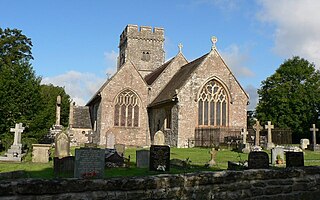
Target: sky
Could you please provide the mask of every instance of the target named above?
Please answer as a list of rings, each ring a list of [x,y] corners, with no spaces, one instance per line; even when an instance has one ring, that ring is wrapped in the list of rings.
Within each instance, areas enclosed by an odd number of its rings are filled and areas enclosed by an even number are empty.
[[[178,53],[178,44],[183,43],[182,52],[190,62],[210,51],[212,44],[210,38],[215,35],[218,39],[217,49],[244,89],[250,95],[250,103],[248,110],[254,109],[258,100],[257,89],[259,89],[263,80],[272,75],[281,64],[294,56],[299,56],[315,64],[316,68],[320,68],[320,1],[316,0],[163,0],[159,1],[143,0],[123,0],[119,1],[91,0],[32,0],[28,1],[20,0],[0,0],[0,28],[16,28],[32,40],[33,46],[32,51],[34,59],[32,65],[36,75],[42,77],[42,83],[64,87],[66,91],[78,105],[85,105],[92,96],[110,76],[115,73],[119,39],[120,35],[127,24],[135,24],[141,26],[161,27],[165,29],[165,43],[166,61]]]

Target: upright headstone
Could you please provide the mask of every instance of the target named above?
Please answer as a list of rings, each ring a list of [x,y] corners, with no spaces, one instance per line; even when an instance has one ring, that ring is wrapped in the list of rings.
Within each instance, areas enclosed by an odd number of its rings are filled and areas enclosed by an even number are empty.
[[[274,165],[279,163],[276,163],[279,158],[283,160],[284,160],[284,149],[282,147],[278,147],[278,146],[272,149],[271,150],[271,164]]]
[[[303,167],[304,165],[304,156],[303,152],[286,152],[286,167]]]
[[[107,140],[106,138],[107,141],[106,142],[107,148],[111,148],[110,149],[114,148],[115,142],[115,135],[114,134],[110,132],[111,133],[107,133]]]
[[[85,147],[92,148],[97,148],[97,143],[94,143],[93,141],[94,133],[91,131],[86,132],[88,133],[84,132],[85,136],[89,139],[87,139],[87,143],[85,143]]]
[[[263,127],[261,126],[259,121],[257,120],[255,125],[253,125],[253,129],[254,129],[256,133],[255,136],[255,146],[259,146],[260,144],[260,131],[263,130]]]
[[[169,146],[161,145],[151,145],[150,150],[150,155],[149,170],[154,171],[169,171],[170,169],[170,148]]]
[[[123,144],[116,144],[115,143],[114,148],[119,155],[123,157],[125,152],[125,145]]]
[[[32,162],[41,163],[48,163],[49,161],[50,156],[50,152],[51,144],[32,144],[33,149],[32,154]]]
[[[310,146],[310,142],[309,139],[301,139],[300,142],[300,147],[303,151],[304,150],[308,147],[309,144]]]
[[[16,124],[15,123],[15,128],[11,128],[10,131],[10,132],[14,132],[14,141],[10,148],[8,150],[6,154],[5,152],[5,156],[1,156],[0,159],[0,161],[16,161],[21,162],[22,156],[22,147],[21,138],[21,134],[24,130],[25,129],[22,125],[22,123]]]
[[[268,134],[267,149],[269,150],[275,147],[274,143],[272,141],[272,131],[270,130],[274,129],[274,125],[271,124],[271,121],[269,121],[268,121],[266,126],[265,124],[265,128],[268,130]]]
[[[137,168],[148,168],[149,165],[150,151],[146,149],[142,149],[140,150],[136,150],[136,162]]]
[[[70,156],[70,140],[68,134],[63,131],[59,133],[58,133],[55,138],[55,157],[61,158],[65,157]]]
[[[265,169],[269,168],[269,158],[267,153],[262,151],[258,151],[254,152],[250,152],[248,158],[248,168],[251,169]]]
[[[313,151],[320,151],[320,145],[317,145],[316,138],[316,132],[320,130],[317,128],[316,127],[314,123],[312,126],[312,128],[310,128],[310,131],[312,131],[312,144],[311,144],[309,149]]]
[[[243,128],[242,132],[241,133],[242,137],[243,135],[242,146],[241,144],[242,148],[241,151],[244,153],[249,153],[250,151],[250,146],[248,142],[247,143],[247,138],[248,132],[246,128]]]
[[[105,162],[105,153],[104,149],[94,148],[81,148],[75,150],[75,160],[74,177],[77,178],[103,178],[104,176]]]
[[[165,140],[164,133],[160,130],[156,132],[154,136],[154,145],[163,145],[165,144]]]

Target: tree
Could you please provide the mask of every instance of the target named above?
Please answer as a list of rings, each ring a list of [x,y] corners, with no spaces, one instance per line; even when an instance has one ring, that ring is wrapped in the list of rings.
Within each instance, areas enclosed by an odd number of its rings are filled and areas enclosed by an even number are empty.
[[[261,87],[258,91],[259,97],[260,99],[256,109],[258,119],[264,123],[270,120],[277,126],[281,128],[290,128],[293,132],[293,141],[296,142],[302,137],[310,136],[309,126],[310,127],[312,123],[317,123],[320,112],[320,74],[318,70],[316,70],[314,64],[309,63],[307,60],[298,57],[294,57],[291,59],[287,60],[277,69],[275,73],[262,82]]]

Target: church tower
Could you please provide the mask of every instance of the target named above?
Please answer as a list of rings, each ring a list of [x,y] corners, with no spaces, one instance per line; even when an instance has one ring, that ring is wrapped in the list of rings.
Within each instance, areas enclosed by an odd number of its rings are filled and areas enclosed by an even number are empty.
[[[120,37],[119,50],[118,67],[117,69],[119,70],[123,64],[129,60],[133,63],[143,77],[151,72],[155,69],[163,64],[165,60],[164,43],[164,29],[155,27],[152,31],[152,27],[148,26],[141,26],[140,28],[136,25],[127,25]]]

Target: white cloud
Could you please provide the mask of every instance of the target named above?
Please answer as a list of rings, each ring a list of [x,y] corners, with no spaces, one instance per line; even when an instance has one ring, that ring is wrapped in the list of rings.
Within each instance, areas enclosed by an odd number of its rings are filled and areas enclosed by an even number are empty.
[[[50,84],[50,83],[57,86],[64,87],[67,94],[71,95],[70,96],[77,105],[85,105],[87,102],[101,86],[105,80],[102,78],[98,77],[94,74],[90,73],[83,73],[75,71],[68,71],[70,72],[53,77],[47,77],[43,78],[41,83],[44,84]]]
[[[256,107],[258,102],[259,97],[257,91],[259,89],[252,85],[247,85],[245,89],[245,90],[249,96],[250,99],[249,100],[250,103],[247,108],[249,110],[255,110]]]
[[[258,14],[258,19],[264,22],[270,23],[276,27],[275,31],[271,33],[274,38],[274,51],[278,54],[287,58],[289,58],[296,55],[304,58],[316,64],[317,68],[320,68],[320,28],[319,24],[320,16],[320,1],[314,0],[280,0],[276,1],[264,0],[259,1],[263,9]]]
[[[105,52],[104,55],[107,67],[105,73],[110,75],[111,77],[116,71],[117,67],[118,53],[117,53],[113,50],[110,52]]]
[[[249,59],[249,56],[244,52],[246,51],[240,51],[240,48],[236,45],[231,45],[223,51],[221,51],[222,56],[226,62],[229,67],[230,67],[232,72],[234,73],[236,77],[251,77],[255,75],[249,68],[245,66]]]

